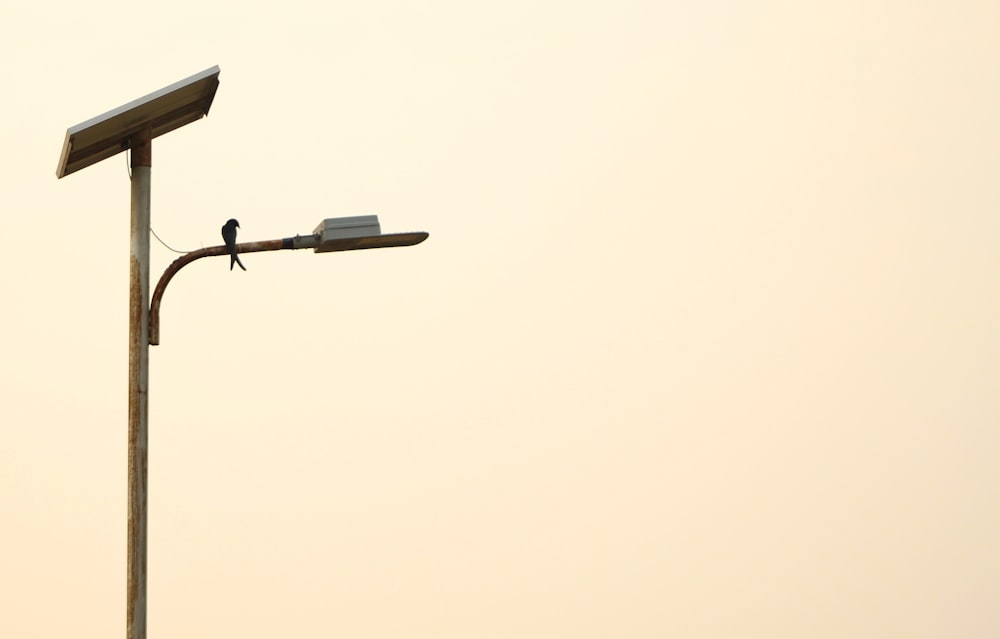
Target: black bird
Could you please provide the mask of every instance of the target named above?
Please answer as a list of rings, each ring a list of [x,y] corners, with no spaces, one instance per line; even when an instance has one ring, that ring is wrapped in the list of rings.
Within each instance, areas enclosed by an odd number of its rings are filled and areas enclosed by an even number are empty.
[[[221,229],[222,236],[226,245],[229,250],[231,258],[230,270],[232,270],[234,264],[238,264],[243,271],[247,270],[238,258],[235,245],[236,244],[237,228],[239,228],[239,222],[235,219],[229,219]]]

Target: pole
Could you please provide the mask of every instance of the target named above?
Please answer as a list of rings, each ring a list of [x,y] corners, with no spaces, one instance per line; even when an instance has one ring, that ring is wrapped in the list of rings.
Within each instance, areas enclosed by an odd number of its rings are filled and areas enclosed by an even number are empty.
[[[130,139],[132,175],[131,190],[129,330],[128,521],[127,546],[127,639],[146,639],[147,499],[148,417],[149,298],[151,150],[152,130],[148,125]]]

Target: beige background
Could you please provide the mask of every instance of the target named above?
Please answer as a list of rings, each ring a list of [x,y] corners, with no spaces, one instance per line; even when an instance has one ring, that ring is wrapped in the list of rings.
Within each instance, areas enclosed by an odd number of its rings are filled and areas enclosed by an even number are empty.
[[[120,155],[59,181],[54,172],[66,128],[218,63],[222,81],[210,117],[155,141],[152,226],[170,245],[187,250],[218,244],[221,223],[237,216],[243,241],[309,233],[323,217],[378,213],[385,231],[428,230],[432,238],[420,247],[344,254],[276,253],[245,256],[248,272],[230,272],[225,258],[199,261],[175,278],[164,300],[162,343],[151,354],[149,626],[150,637],[704,638],[993,637],[1000,635],[1000,337],[1000,181],[1000,5],[994,2],[358,2],[1,3],[0,298],[0,637],[104,637],[124,634],[128,215],[126,161]],[[154,241],[153,274],[177,257]]]

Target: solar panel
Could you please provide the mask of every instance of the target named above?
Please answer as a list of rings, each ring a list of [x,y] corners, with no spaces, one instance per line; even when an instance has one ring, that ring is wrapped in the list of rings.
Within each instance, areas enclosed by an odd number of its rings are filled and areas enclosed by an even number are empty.
[[[68,129],[56,173],[60,178],[115,155],[127,148],[131,137],[146,127],[150,127],[154,138],[197,120],[207,115],[218,86],[219,67],[215,66],[199,73],[149,94]]]

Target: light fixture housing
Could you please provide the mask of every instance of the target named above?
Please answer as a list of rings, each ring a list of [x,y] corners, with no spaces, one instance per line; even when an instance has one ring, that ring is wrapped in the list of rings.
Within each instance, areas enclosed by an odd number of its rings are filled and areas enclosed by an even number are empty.
[[[429,235],[425,232],[419,232],[388,234],[382,234],[377,214],[324,219],[313,232],[319,243],[315,248],[316,253],[350,250],[404,246],[412,246],[425,240]]]
[[[372,236],[381,234],[380,224],[377,215],[353,216],[324,219],[314,230],[314,234],[319,234],[321,242],[328,240],[355,237]]]

